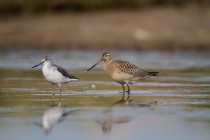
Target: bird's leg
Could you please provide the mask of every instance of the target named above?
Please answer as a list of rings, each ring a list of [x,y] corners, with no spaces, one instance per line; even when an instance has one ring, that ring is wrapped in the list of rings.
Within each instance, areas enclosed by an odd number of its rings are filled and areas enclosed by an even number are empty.
[[[53,102],[54,105],[55,92],[54,89],[54,84],[52,84],[53,90],[52,94],[53,98],[52,96]]]
[[[122,84],[123,89],[123,93],[122,100],[124,100],[124,96],[126,91],[125,92],[124,84]]]
[[[127,100],[129,100],[130,90],[130,88],[128,84],[127,83],[128,90],[127,91],[128,95]]]
[[[59,86],[60,94],[60,103],[61,101],[61,95],[62,89],[61,84],[57,85]]]
[[[128,90],[127,91],[129,95],[130,93],[130,88],[128,83],[127,86]]]

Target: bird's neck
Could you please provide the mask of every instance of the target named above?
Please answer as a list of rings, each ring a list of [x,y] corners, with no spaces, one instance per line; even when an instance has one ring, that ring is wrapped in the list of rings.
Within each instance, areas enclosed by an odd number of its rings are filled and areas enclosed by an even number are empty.
[[[112,59],[108,59],[110,60],[106,60],[104,63],[103,67],[106,72],[107,67],[109,67],[113,61]]]
[[[47,62],[45,63],[44,64],[43,69],[51,69],[51,66],[54,64],[51,62]]]
[[[53,64],[53,62],[51,61],[47,61],[49,62],[45,62],[44,65],[49,66]]]
[[[107,59],[104,63],[104,64],[108,65],[112,63],[113,60],[110,58],[111,59]]]

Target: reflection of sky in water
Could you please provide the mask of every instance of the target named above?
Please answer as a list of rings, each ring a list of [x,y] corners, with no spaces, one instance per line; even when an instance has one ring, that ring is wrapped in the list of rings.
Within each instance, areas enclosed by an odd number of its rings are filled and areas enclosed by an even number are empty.
[[[0,52],[0,67],[5,68],[19,68],[30,69],[34,65],[41,61],[43,57],[47,55],[52,57],[55,63],[67,69],[85,69],[89,67],[93,64],[98,60],[99,60],[103,52],[104,51],[18,51],[14,52]],[[171,53],[173,52],[145,52],[125,51],[112,51],[113,59],[117,59],[129,61],[143,68],[156,69],[154,68],[161,69],[179,69],[193,67],[205,67],[210,66],[210,55],[208,52],[204,53],[195,53],[191,52],[189,53],[177,52]],[[97,68],[101,69],[103,67],[99,66]]]
[[[209,139],[210,136],[209,131],[210,127],[208,122],[209,120],[209,111],[193,110],[194,111],[181,108],[174,107],[156,108],[144,107],[140,108],[119,108],[119,110],[115,109],[114,116],[121,115],[128,115],[133,118],[127,123],[119,124],[113,124],[111,131],[108,135],[104,135],[101,128],[101,125],[94,121],[96,119],[104,119],[104,108],[81,108],[81,111],[73,113],[68,116],[65,121],[56,125],[50,135],[45,135],[43,131],[32,123],[41,121],[42,114],[29,118],[25,117],[19,118],[5,118],[1,119],[1,126],[0,128],[1,138],[4,139],[12,140],[17,138],[23,140],[36,140],[49,139],[53,140],[62,139],[64,140],[69,139],[75,139],[80,140],[89,139],[87,140],[97,139],[104,140],[102,139],[111,140],[126,140],[130,139],[135,140],[154,140],[152,139],[159,140],[188,140]],[[34,110],[36,110],[32,108],[24,108]]]

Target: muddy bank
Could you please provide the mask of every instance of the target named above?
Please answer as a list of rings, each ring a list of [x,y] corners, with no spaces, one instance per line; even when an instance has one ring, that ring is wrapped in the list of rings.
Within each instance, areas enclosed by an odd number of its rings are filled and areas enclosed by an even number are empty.
[[[24,48],[31,49],[101,49],[105,48],[120,49],[153,50],[210,50],[210,12],[209,8],[201,8],[190,6],[189,7],[175,8],[168,7],[143,10],[129,11],[120,11],[98,12],[75,13],[55,14],[29,15],[4,19],[1,20],[0,25],[0,50],[9,49],[26,49]]]

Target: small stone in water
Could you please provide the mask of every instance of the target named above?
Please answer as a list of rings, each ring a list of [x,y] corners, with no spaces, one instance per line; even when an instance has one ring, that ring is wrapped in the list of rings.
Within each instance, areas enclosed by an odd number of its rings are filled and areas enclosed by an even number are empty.
[[[94,89],[97,87],[95,86],[97,85],[93,84],[90,86]]]

